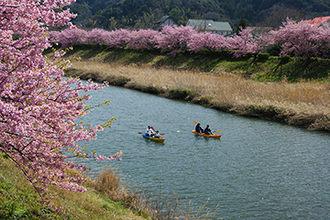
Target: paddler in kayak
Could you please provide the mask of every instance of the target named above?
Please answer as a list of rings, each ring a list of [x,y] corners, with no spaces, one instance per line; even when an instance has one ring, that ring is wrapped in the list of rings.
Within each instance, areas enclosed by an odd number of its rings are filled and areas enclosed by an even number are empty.
[[[207,126],[204,130],[204,134],[210,135],[214,135],[213,134],[208,124]]]
[[[154,136],[152,137],[157,138],[161,138],[161,137],[158,130],[157,130]]]
[[[198,133],[203,133],[203,129],[201,128],[200,123],[198,123],[195,128],[195,131]]]
[[[147,128],[145,133],[146,135],[151,137],[154,136],[154,132],[151,126],[147,126],[149,127]]]

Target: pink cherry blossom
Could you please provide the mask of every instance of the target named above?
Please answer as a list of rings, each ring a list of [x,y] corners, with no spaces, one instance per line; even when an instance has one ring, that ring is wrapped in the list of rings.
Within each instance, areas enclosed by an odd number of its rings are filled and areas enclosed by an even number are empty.
[[[55,32],[47,33],[47,26],[58,26],[67,25],[73,28],[69,28],[58,35],[53,35],[53,39],[68,45],[85,41],[83,37],[87,34],[83,30],[74,29],[69,21],[74,17],[68,10],[59,10],[59,7],[64,7],[74,2],[74,0],[62,0],[42,1],[26,0],[22,1],[14,0],[2,0],[0,6],[0,80],[0,151],[9,157],[25,175],[35,189],[43,196],[47,195],[47,185],[53,185],[70,190],[81,191],[87,190],[81,185],[84,180],[67,176],[65,170],[75,166],[62,152],[66,149],[70,148],[74,155],[90,158],[76,143],[85,140],[91,140],[96,138],[96,132],[102,130],[101,126],[90,127],[76,122],[78,118],[89,113],[84,107],[84,102],[91,97],[87,95],[79,95],[79,91],[85,91],[101,89],[108,84],[99,85],[88,81],[85,86],[77,79],[70,78],[63,79],[64,74],[63,69],[47,62],[42,54],[44,50],[51,46],[48,36]],[[96,160],[102,159],[117,160],[121,153],[108,157],[93,155]],[[58,57],[64,55],[63,50],[55,54]],[[70,41],[64,41],[64,36],[69,36],[70,32]],[[83,35],[71,34],[72,29]],[[76,167],[83,169],[83,166],[76,165]]]
[[[286,19],[288,20],[282,24],[284,25],[275,30],[270,32],[274,37],[275,42],[280,45],[281,49],[280,56],[289,55],[295,57],[302,57],[306,59],[313,57],[322,57],[326,58],[330,57],[330,31],[329,24],[325,22],[322,26],[313,25],[305,21],[296,22],[290,19]]]
[[[107,31],[99,29],[95,29],[89,32],[77,29],[69,29],[59,32],[49,32],[49,43],[59,43],[65,47],[81,43],[89,43],[106,44],[110,47],[120,48],[129,47],[133,49],[144,50],[160,49],[164,53],[174,55],[181,53],[187,50],[196,53],[204,49],[211,51],[226,50],[230,49],[235,57],[240,57],[251,53],[255,55],[265,50],[266,47],[273,43],[278,44],[281,49],[280,56],[289,55],[295,57],[309,58],[314,56],[328,58],[330,49],[330,29],[328,24],[326,23],[321,26],[314,26],[305,21],[297,22],[289,20],[276,30],[257,35],[252,34],[253,29],[244,29],[240,31],[238,35],[225,37],[220,35],[207,32],[205,33],[199,33],[191,27],[177,26],[165,26],[160,32],[148,29],[132,30],[120,29],[111,31]],[[3,36],[10,36],[14,33],[5,31]]]

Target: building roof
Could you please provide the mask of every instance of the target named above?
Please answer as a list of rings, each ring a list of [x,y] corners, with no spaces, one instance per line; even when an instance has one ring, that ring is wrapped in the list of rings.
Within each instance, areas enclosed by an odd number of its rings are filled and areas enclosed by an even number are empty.
[[[316,25],[318,26],[327,21],[330,22],[330,16],[326,16],[328,17],[317,17],[313,19],[309,20],[307,20],[305,21],[312,25]]]
[[[162,18],[157,21],[153,23],[152,28],[153,29],[162,29],[166,20],[168,19],[171,19],[173,23],[174,23],[173,19],[170,18],[170,16],[166,16],[168,15],[162,17]]]
[[[219,22],[211,20],[205,20],[193,19],[189,19],[187,23],[188,26],[192,26],[196,29],[198,29],[208,31],[233,31],[233,30],[228,22]]]
[[[260,34],[266,33],[273,29],[272,27],[252,27],[249,26],[245,28],[251,30],[252,30],[251,33],[253,35],[262,35]]]
[[[169,16],[163,16],[162,18],[155,22],[154,21],[154,25],[158,24],[158,25],[164,22],[169,18],[171,17]]]

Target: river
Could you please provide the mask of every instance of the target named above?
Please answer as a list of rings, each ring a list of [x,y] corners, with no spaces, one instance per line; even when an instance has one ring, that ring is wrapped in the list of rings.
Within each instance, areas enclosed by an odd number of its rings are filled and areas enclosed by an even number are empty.
[[[90,149],[94,149],[100,154],[108,155],[123,150],[122,161],[111,162],[111,167],[118,167],[121,177],[132,185],[140,185],[153,194],[162,193],[169,196],[174,190],[176,198],[183,198],[181,202],[187,204],[190,200],[195,208],[204,204],[210,198],[205,208],[214,209],[218,204],[217,218],[232,219],[328,219],[330,215],[330,137],[329,133],[315,132],[279,123],[238,116],[184,102],[167,99],[144,93],[123,88],[110,86],[104,89],[90,92],[93,98],[87,104],[95,105],[107,99],[111,101],[111,105],[98,108],[82,118],[83,121],[94,125],[103,123],[108,119],[114,117],[118,119],[113,122],[112,128],[99,133],[97,140],[87,143]],[[203,129],[208,123],[213,131],[221,130],[221,140],[196,136],[190,131],[194,129],[194,120],[202,124]],[[164,134],[166,139],[164,143],[155,143],[142,138],[138,132],[144,132],[149,124]],[[106,162],[80,161],[88,167],[92,168],[91,177],[95,176],[104,166]]]

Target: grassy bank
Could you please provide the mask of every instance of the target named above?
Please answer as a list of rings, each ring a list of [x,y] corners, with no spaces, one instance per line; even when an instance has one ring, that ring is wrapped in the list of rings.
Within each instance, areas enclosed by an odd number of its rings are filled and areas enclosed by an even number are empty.
[[[149,210],[139,199],[134,193],[129,193],[123,188],[121,188],[122,184],[119,184],[119,179],[116,174],[108,171],[103,172],[95,182],[90,179],[86,182],[87,192],[70,192],[66,190],[61,190],[55,187],[49,187],[49,192],[59,195],[54,199],[50,199],[60,211],[55,211],[43,204],[41,199],[34,189],[26,179],[22,172],[15,167],[11,160],[7,159],[0,155],[0,219],[87,219],[108,219],[129,220],[134,219],[138,220],[147,219],[151,219],[152,214]],[[74,171],[69,171],[70,175],[83,175]],[[104,181],[105,176],[108,181]]]
[[[77,56],[86,59],[90,59],[109,62],[117,61],[128,64],[134,63],[138,65],[145,64],[151,65],[158,68],[163,67],[168,67],[182,70],[191,70],[216,73],[214,74],[231,73],[240,74],[255,81],[281,81],[285,79],[289,82],[297,82],[309,80],[330,81],[330,60],[315,58],[307,60],[297,59],[293,59],[287,56],[283,58],[275,57],[268,54],[261,54],[256,57],[249,54],[241,58],[233,58],[229,51],[219,51],[213,52],[205,51],[201,51],[197,54],[188,52],[178,54],[175,56],[168,56],[159,50],[145,51],[140,51],[128,49],[113,49],[109,48],[105,45],[94,45],[78,45],[74,46],[74,50],[68,52],[68,56]]]
[[[318,59],[306,61],[263,56],[258,58],[250,57],[239,59],[230,58],[227,52],[190,54],[180,54],[175,57],[163,55],[158,51],[142,52],[126,49],[116,50],[94,45],[80,45],[69,53],[68,57],[81,57],[82,61],[73,63],[72,67],[67,70],[67,75],[78,76],[83,79],[91,78],[95,81],[100,82],[107,81],[113,85],[121,86],[146,92],[169,98],[180,99],[236,114],[276,121],[304,127],[313,130],[321,130],[330,131],[330,85],[329,81],[330,71],[330,61]]]
[[[65,190],[61,190],[54,186],[48,187],[48,192],[51,194],[57,193],[57,197],[49,198],[55,210],[44,204],[41,198],[27,180],[23,174],[14,164],[11,160],[0,154],[0,219],[38,219],[43,220],[47,219],[86,220],[94,219],[129,220],[151,220],[180,219],[184,220],[197,219],[215,219],[216,213],[218,207],[213,210],[205,208],[206,203],[199,207],[194,207],[193,204],[180,204],[179,199],[172,195],[165,195],[161,192],[157,195],[151,195],[146,191],[137,186],[131,187],[121,179],[119,174],[109,166],[104,168],[95,179],[88,178],[83,174],[74,170],[68,170],[67,174],[73,176],[82,176],[88,180],[85,182],[86,192],[72,192]]]

